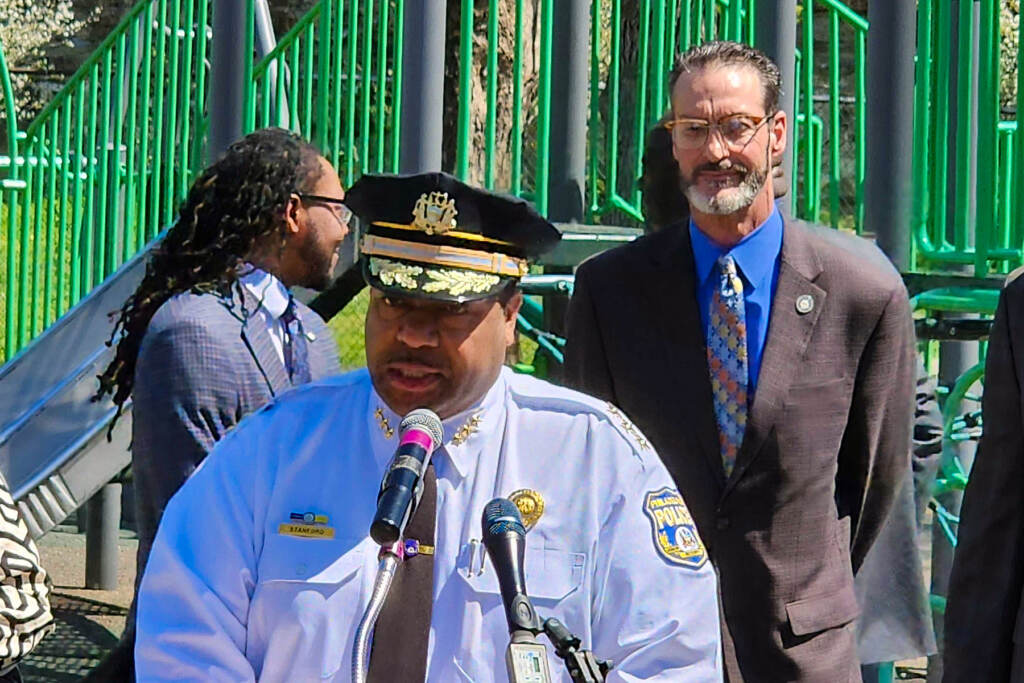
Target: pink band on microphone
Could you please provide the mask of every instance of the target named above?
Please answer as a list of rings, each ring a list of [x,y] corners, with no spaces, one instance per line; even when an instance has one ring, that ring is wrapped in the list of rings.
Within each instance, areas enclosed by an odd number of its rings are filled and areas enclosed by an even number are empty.
[[[433,440],[429,433],[423,430],[414,427],[409,429],[401,435],[400,441],[400,445],[411,443],[419,445],[429,452],[434,448]]]

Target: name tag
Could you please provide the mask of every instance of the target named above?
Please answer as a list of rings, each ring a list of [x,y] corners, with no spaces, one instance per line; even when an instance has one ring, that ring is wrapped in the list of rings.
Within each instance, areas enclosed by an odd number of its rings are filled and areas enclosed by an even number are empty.
[[[279,534],[307,538],[314,538],[333,539],[335,533],[332,527],[317,525],[286,523],[282,523],[279,527]]]

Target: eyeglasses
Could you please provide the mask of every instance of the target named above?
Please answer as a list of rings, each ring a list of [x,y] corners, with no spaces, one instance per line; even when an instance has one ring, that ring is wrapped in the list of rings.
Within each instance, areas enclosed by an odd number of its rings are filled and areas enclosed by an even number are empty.
[[[713,123],[703,119],[691,118],[674,119],[663,124],[670,132],[674,144],[683,149],[695,149],[703,147],[707,142],[712,129],[717,131],[728,146],[734,149],[741,149],[748,144],[761,126],[773,118],[774,112],[761,117],[756,117],[743,114],[737,114],[725,117]]]
[[[322,203],[327,205],[340,223],[347,226],[351,220],[353,215],[352,211],[344,204],[344,200],[336,198],[313,194],[301,193],[294,194],[302,200]]]
[[[380,319],[386,322],[397,322],[414,311],[425,311],[436,323],[439,328],[453,332],[464,332],[474,329],[490,311],[494,303],[504,303],[500,296],[465,302],[422,301],[410,298],[391,296],[372,290],[370,300],[371,306]]]

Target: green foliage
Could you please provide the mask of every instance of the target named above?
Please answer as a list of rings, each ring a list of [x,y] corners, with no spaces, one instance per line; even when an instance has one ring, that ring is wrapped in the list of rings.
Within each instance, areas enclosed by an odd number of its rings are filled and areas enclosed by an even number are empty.
[[[1001,43],[1000,63],[1002,80],[1000,91],[1001,105],[1005,108],[1015,108],[1017,94],[1018,62],[1018,51],[1020,12],[1020,0],[1004,0],[1001,9],[1000,23]]]

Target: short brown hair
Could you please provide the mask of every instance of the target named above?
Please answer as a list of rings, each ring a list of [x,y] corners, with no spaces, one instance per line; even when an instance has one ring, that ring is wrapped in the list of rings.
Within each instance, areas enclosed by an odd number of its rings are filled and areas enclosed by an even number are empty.
[[[682,74],[695,72],[712,65],[729,66],[746,66],[753,69],[758,75],[762,84],[764,105],[767,113],[775,112],[778,108],[781,90],[781,75],[778,66],[764,53],[748,45],[730,41],[712,41],[691,48],[677,56],[669,78],[669,92],[671,93]]]

